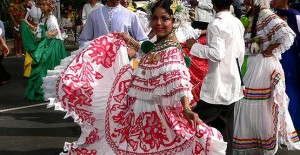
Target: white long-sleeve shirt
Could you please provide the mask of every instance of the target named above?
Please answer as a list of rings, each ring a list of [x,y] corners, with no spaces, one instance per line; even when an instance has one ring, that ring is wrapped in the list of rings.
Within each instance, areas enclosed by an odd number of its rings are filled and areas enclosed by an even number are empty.
[[[104,5],[99,2],[98,2],[93,6],[92,7],[90,3],[86,3],[83,7],[82,14],[82,23],[85,24],[88,16],[90,13],[92,11]]]
[[[204,79],[200,94],[200,99],[208,103],[215,104],[228,105],[239,100],[243,97],[243,93],[241,87],[241,82],[239,72],[236,61],[236,58],[238,58],[240,66],[243,62],[243,59],[245,51],[245,45],[243,36],[244,32],[244,28],[241,22],[228,11],[224,12],[219,12],[214,20],[208,25],[207,40],[207,45],[202,45],[197,43],[192,46],[191,51],[191,55],[199,57],[204,59],[208,59],[209,69],[207,74]]]

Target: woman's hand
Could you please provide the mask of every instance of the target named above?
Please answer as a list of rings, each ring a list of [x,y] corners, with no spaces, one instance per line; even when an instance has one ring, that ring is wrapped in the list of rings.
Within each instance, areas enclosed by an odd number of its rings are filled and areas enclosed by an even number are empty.
[[[48,31],[47,32],[46,36],[47,34],[47,38],[52,38],[53,34],[52,32]]]
[[[262,52],[262,55],[265,57],[271,57],[273,54],[273,50],[279,46],[281,44],[273,44],[269,45],[269,46],[266,50]]]
[[[187,48],[191,49],[194,44],[197,43],[197,40],[193,39],[188,39],[185,44],[184,47]]]
[[[182,111],[183,113],[183,114],[187,120],[188,120],[191,126],[193,126],[193,122],[195,126],[193,127],[196,128],[197,123],[199,123],[201,121],[197,113],[193,112],[190,108],[186,108]]]
[[[135,57],[136,51],[132,48],[128,48],[127,52],[129,57],[132,58],[134,55]]]
[[[131,37],[128,33],[124,32],[118,32],[116,33],[118,37],[123,38],[123,40],[127,43],[131,38]]]
[[[57,34],[59,32],[56,30],[52,31],[47,31],[47,35],[46,33],[47,37],[47,38],[51,38]]]
[[[10,52],[8,47],[6,46],[8,45],[3,45],[0,49],[0,55],[4,55],[6,57],[9,53]]]

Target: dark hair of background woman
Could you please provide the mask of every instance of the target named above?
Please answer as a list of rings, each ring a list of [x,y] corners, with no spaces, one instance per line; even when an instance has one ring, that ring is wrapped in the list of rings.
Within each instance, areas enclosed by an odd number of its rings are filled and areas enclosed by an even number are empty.
[[[159,7],[160,7],[166,10],[169,15],[173,15],[173,13],[171,9],[170,8],[171,4],[172,6],[173,1],[171,0],[159,0],[159,2],[158,0],[152,8],[151,11],[152,15],[154,11],[154,10]]]

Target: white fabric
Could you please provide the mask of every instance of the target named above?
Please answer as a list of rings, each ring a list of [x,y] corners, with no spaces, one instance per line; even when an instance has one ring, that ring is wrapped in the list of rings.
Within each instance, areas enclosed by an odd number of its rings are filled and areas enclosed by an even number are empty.
[[[243,97],[243,93],[241,90],[241,82],[237,65],[236,58],[238,58],[240,64],[242,64],[245,51],[243,33],[244,35],[244,28],[241,22],[229,12],[221,12],[217,14],[215,19],[210,23],[208,27],[207,40],[207,45],[202,45],[197,43],[192,46],[190,54],[204,59],[208,59],[209,69],[207,74],[204,79],[200,94],[200,99],[208,103],[217,104],[228,105],[239,100]]]
[[[0,27],[0,35],[2,35],[2,29]]]
[[[34,24],[38,24],[42,14],[41,9],[36,7],[35,5],[32,5],[30,10],[29,13],[29,14],[32,19],[34,23]]]
[[[180,25],[179,26],[175,31],[175,34],[177,38],[180,43],[184,43],[187,40],[192,38],[197,40],[200,36],[201,32],[202,31],[198,29],[194,29],[191,25],[191,23],[187,23],[189,22],[185,23]]]
[[[296,18],[298,30],[300,33],[300,15],[296,15]]]
[[[150,24],[147,13],[146,13],[142,11],[138,10],[136,11],[135,12],[135,13],[137,16],[141,24],[142,28],[146,34],[149,34],[151,30]]]
[[[68,18],[62,17],[61,20],[61,26],[64,27],[72,27],[73,25],[73,24]]]
[[[58,24],[57,19],[54,15],[50,15],[46,23],[47,27],[47,31],[50,31],[51,32],[55,30],[58,30],[58,33],[53,37],[57,39],[63,40],[60,29]],[[35,31],[36,35],[37,38],[40,39],[41,39],[42,28],[41,30],[40,25],[44,25],[46,18],[43,18],[41,22],[42,23],[39,23]]]
[[[246,93],[245,97],[236,103],[234,115],[234,133],[233,138],[234,150],[234,154],[242,155],[259,154],[275,154],[277,151],[280,143],[286,145],[289,150],[300,149],[300,142],[289,114],[288,109],[289,99],[285,92],[285,79],[283,70],[279,60],[281,56],[280,55],[292,45],[295,35],[292,30],[288,27],[286,23],[275,14],[267,9],[262,9],[259,14],[259,18],[257,24],[257,37],[260,37],[262,42],[259,53],[248,53],[247,68],[244,78],[244,82],[246,87]],[[260,53],[270,45],[276,43],[280,43],[279,47],[273,50],[273,55],[270,57],[265,57]]]
[[[213,10],[213,6],[211,0],[198,0],[198,5],[195,9],[195,21],[199,21],[208,23],[212,21],[214,18]]]
[[[162,56],[160,60],[154,59],[154,63],[149,62],[150,55],[146,55],[141,64],[133,73],[128,60],[125,42],[116,38],[116,35],[109,35],[94,39],[89,45],[78,51],[71,56],[63,60],[61,65],[56,67],[53,71],[48,71],[48,75],[43,80],[43,88],[46,95],[51,95],[56,94],[57,100],[51,98],[49,106],[55,106],[55,109],[62,110],[67,112],[66,117],[72,116],[74,121],[80,125],[82,133],[78,141],[71,143],[65,143],[64,151],[68,154],[91,154],[100,155],[107,154],[111,155],[116,154],[194,154],[217,155],[225,154],[227,144],[222,139],[222,135],[215,129],[208,126],[202,122],[196,125],[196,128],[191,127],[182,114],[182,106],[179,99],[183,96],[191,97],[188,70],[185,65],[180,49],[172,43],[156,46],[158,51],[155,53],[155,57]],[[153,95],[149,98],[149,94]]]
[[[99,2],[98,2],[93,6],[92,7],[90,3],[86,3],[83,7],[82,14],[82,23],[85,24],[89,14],[91,14],[89,13],[96,9],[104,5]]]

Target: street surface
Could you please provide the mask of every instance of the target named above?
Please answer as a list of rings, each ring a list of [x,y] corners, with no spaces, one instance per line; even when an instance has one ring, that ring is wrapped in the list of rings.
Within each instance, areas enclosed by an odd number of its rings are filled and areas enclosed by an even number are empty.
[[[52,108],[48,109],[46,107],[46,103],[29,101],[24,99],[24,94],[28,79],[23,77],[23,67],[24,57],[19,58],[13,55],[6,58],[3,63],[8,72],[12,75],[12,80],[3,86],[0,86],[0,155],[58,155],[63,149],[64,143],[65,141],[72,142],[78,139],[80,135],[80,128],[75,124],[71,118],[63,119],[65,113],[56,111]],[[288,151],[285,149],[280,149],[276,155],[300,155],[300,151]],[[74,45],[66,45],[69,53],[78,47]]]

